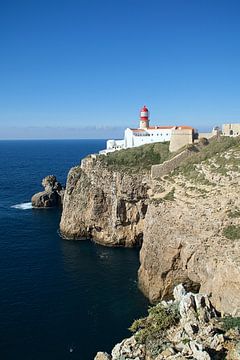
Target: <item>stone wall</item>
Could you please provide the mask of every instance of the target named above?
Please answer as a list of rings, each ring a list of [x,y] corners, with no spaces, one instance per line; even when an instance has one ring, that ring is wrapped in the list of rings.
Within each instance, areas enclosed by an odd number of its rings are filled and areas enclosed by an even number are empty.
[[[166,161],[162,164],[157,165],[153,165],[151,168],[151,177],[152,179],[159,178],[163,177],[163,176],[168,174],[178,167],[183,160],[184,160],[193,154],[192,150],[188,149],[186,149],[182,151],[182,152],[171,159]]]

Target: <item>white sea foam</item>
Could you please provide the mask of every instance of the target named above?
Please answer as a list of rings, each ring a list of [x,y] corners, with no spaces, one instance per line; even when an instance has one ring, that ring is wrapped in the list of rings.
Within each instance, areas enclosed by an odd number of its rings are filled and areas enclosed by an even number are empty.
[[[10,207],[14,208],[24,210],[32,209],[32,203],[30,202],[26,202],[28,203],[26,203],[17,204]]]

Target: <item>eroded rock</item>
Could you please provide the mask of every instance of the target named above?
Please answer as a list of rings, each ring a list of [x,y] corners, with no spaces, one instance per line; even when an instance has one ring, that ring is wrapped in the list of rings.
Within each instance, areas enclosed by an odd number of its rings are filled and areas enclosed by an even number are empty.
[[[239,347],[240,335],[237,329],[229,331],[224,330],[221,318],[218,317],[216,311],[207,295],[186,292],[182,284],[174,288],[175,297],[174,301],[164,301],[158,304],[155,308],[155,312],[150,312],[148,317],[139,322],[139,327],[134,335],[124,340],[113,348],[110,359],[115,360],[175,360],[188,359],[201,360],[222,359],[235,360],[239,359]],[[167,318],[163,321],[164,311],[166,315],[172,313],[169,309],[175,309],[176,319],[165,328]],[[149,332],[149,327],[153,322],[154,333]],[[159,332],[155,332],[156,326]],[[189,331],[189,329],[194,329],[194,331]],[[160,308],[162,312],[160,316]]]
[[[65,238],[74,239],[91,238],[95,241],[104,245],[111,246],[138,246],[142,244],[144,220],[147,208],[148,195],[147,191],[149,187],[147,183],[147,179],[141,174],[134,174],[118,171],[113,171],[104,166],[98,158],[88,157],[82,161],[81,165],[71,169],[68,175],[66,190],[64,199],[63,210],[60,226],[61,231]]]
[[[31,203],[32,201],[32,206],[36,208],[40,208],[57,207],[62,206],[64,195],[64,189],[60,183],[59,183],[54,175],[50,175],[45,177],[42,181],[42,186],[44,187],[44,191],[37,193],[36,194],[32,196]]]
[[[94,360],[111,360],[111,357],[108,353],[104,352],[98,352],[95,357]]]

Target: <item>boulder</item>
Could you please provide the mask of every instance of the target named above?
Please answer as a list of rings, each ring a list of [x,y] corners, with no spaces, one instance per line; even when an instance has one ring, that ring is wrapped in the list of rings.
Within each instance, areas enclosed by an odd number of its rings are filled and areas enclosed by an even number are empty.
[[[50,175],[45,177],[42,181],[42,186],[44,187],[44,191],[37,193],[36,194],[32,196],[31,203],[32,201],[32,206],[36,208],[40,208],[57,207],[62,206],[64,194],[64,189],[60,183],[59,183],[54,175]]]
[[[94,360],[111,360],[111,357],[108,353],[104,352],[98,352],[95,357]]]
[[[139,344],[134,336],[131,337],[126,339],[125,339],[120,343],[116,345],[115,346],[112,351],[112,360],[128,359],[141,360],[145,360],[145,345],[143,344]]]

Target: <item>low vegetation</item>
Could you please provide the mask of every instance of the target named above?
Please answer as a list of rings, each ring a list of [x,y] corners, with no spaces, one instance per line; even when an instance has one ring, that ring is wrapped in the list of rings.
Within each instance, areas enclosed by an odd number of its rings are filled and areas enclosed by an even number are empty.
[[[149,308],[148,313],[148,317],[142,318],[134,321],[129,330],[134,333],[136,340],[140,343],[145,343],[153,340],[158,338],[162,336],[163,332],[172,326],[176,325],[179,321],[180,317],[177,306],[173,305],[167,308],[166,308],[160,303],[155,306]]]
[[[223,229],[223,234],[227,239],[232,240],[236,240],[240,239],[240,226],[236,225],[230,225],[228,226]]]
[[[170,192],[165,195],[163,199],[165,201],[174,201],[175,197],[174,195],[175,193],[175,187],[173,187]]]
[[[233,149],[240,150],[240,138],[238,137],[233,138],[229,137],[222,137],[217,139],[212,140],[208,145],[201,148],[200,151],[193,153],[191,157],[189,157],[183,161],[180,165],[174,172],[174,174],[182,174],[186,177],[193,182],[202,184],[203,185],[208,185],[211,183],[205,178],[204,174],[200,173],[197,169],[197,165],[204,161],[208,161],[211,158],[217,155],[221,156],[221,154],[231,148]],[[221,171],[224,173],[226,172],[225,165],[225,160],[221,165],[221,169],[218,164],[215,170]]]
[[[228,217],[231,218],[239,218],[240,216],[240,209],[236,208],[235,209],[228,211]]]
[[[170,155],[169,148],[169,142],[165,142],[161,143],[156,143],[143,145],[135,148],[125,149],[117,151],[110,153],[106,155],[101,155],[100,160],[110,168],[114,169],[119,170],[123,169],[125,171],[129,170],[133,171],[144,170],[150,170],[151,166],[155,164],[159,164],[169,159]]]
[[[238,328],[236,329],[240,330],[240,317],[237,317],[227,316],[221,319],[221,323],[223,324],[223,328],[226,332],[227,331],[231,329]]]

